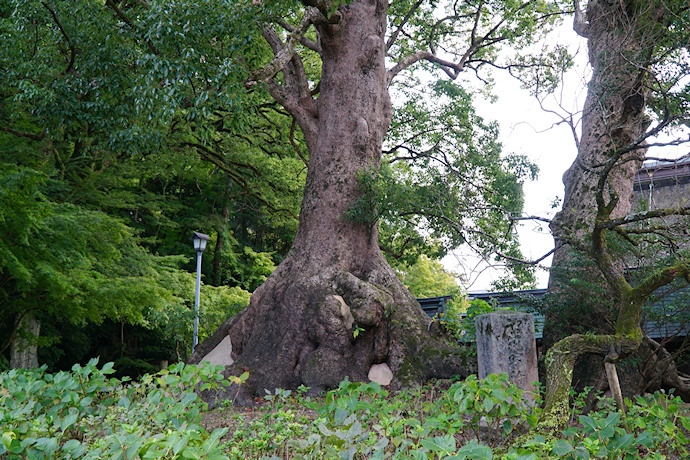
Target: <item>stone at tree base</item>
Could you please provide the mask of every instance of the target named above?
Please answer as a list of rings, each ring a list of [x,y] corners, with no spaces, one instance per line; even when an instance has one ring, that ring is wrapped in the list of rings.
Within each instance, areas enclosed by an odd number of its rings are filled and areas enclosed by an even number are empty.
[[[217,346],[201,359],[201,362],[208,362],[213,365],[231,365],[234,361],[231,356],[232,352],[232,345],[230,337],[226,336]]]
[[[475,317],[475,321],[477,333],[477,351],[479,372],[478,377],[483,380],[488,374],[505,372],[508,376],[510,382],[527,391],[533,392],[537,389],[531,384],[538,381],[536,349],[533,318],[530,314],[511,311],[501,311]],[[532,395],[526,395],[527,398],[533,401]]]
[[[393,378],[393,374],[392,372],[386,363],[372,365],[369,371],[368,376],[369,380],[377,383],[382,386],[386,386],[390,384]]]

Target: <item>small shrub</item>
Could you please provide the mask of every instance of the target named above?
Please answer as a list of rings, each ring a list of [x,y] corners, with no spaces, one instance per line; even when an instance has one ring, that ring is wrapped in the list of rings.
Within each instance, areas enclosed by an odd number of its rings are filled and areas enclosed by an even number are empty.
[[[485,440],[490,446],[494,447],[511,438],[516,431],[523,431],[536,426],[540,412],[538,405],[538,395],[533,395],[537,400],[535,407],[527,402],[527,392],[509,382],[506,373],[491,374],[484,379],[480,380],[473,375],[469,376],[465,381],[456,383],[451,386],[443,400],[445,408],[452,410],[456,415],[454,422],[448,428],[452,431],[456,431],[467,426],[477,440]],[[481,427],[486,427],[486,435],[482,436]]]

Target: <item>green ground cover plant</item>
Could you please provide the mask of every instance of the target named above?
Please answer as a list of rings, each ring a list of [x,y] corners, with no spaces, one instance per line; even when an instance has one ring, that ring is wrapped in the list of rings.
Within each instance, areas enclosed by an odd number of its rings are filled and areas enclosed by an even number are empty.
[[[373,383],[341,382],[340,387],[318,397],[307,396],[307,388],[268,392],[250,409],[240,409],[229,404],[210,412],[193,390],[219,385],[242,384],[244,375],[231,382],[219,376],[220,367],[178,365],[135,381],[115,379],[112,362],[99,367],[96,359],[83,366],[75,365],[70,372],[46,373],[45,368],[8,371],[0,374],[0,459],[71,459],[75,458],[154,459],[369,459],[520,459],[687,459],[690,422],[687,405],[672,395],[657,393],[627,401],[627,428],[612,402],[600,396],[598,410],[583,415],[576,404],[569,427],[556,435],[537,432],[539,394],[536,407],[525,403],[528,395],[508,382],[504,373],[479,380],[473,375],[463,381],[435,381],[420,387],[394,392]]]
[[[132,382],[108,377],[115,372],[111,362],[99,368],[96,358],[84,366],[76,364],[70,372],[46,373],[44,367],[28,370],[12,370],[0,374],[0,458],[17,459],[65,459],[82,458],[86,459],[225,458],[221,451],[220,440],[227,432],[222,428],[209,433],[198,425],[204,405],[193,391],[196,385],[214,384],[214,368],[176,365],[155,375],[148,374],[138,381]]]

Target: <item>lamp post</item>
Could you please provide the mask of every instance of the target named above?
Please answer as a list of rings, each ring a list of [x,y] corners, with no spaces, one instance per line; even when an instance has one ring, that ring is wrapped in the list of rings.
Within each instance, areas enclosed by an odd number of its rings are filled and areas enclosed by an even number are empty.
[[[193,334],[192,354],[193,353],[198,342],[199,310],[201,266],[202,255],[206,248],[207,244],[210,239],[208,235],[194,231],[192,239],[194,248],[197,254],[196,290],[195,297],[195,312]]]

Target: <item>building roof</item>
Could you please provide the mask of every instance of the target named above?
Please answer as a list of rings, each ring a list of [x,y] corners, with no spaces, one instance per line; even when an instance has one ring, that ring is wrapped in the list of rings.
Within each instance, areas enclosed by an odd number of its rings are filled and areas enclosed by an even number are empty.
[[[681,182],[687,183],[690,179],[690,158],[682,158],[675,161],[659,161],[645,162],[636,175],[634,186],[636,191],[648,189],[648,184],[653,183],[655,187],[660,187],[672,185]]]
[[[673,290],[659,295],[652,304],[651,311],[654,317],[645,318],[642,328],[649,337],[655,340],[688,336],[690,332],[690,322],[677,321],[678,309],[678,304],[687,301],[690,305],[690,290]],[[499,309],[506,308],[527,312],[532,314],[534,318],[536,340],[540,341],[543,337],[544,315],[526,305],[531,298],[538,298],[546,294],[547,289],[530,289],[503,293],[477,292],[467,294],[469,300],[483,300]],[[436,297],[417,299],[425,312],[432,318],[445,311],[446,304],[453,296],[440,296]]]

